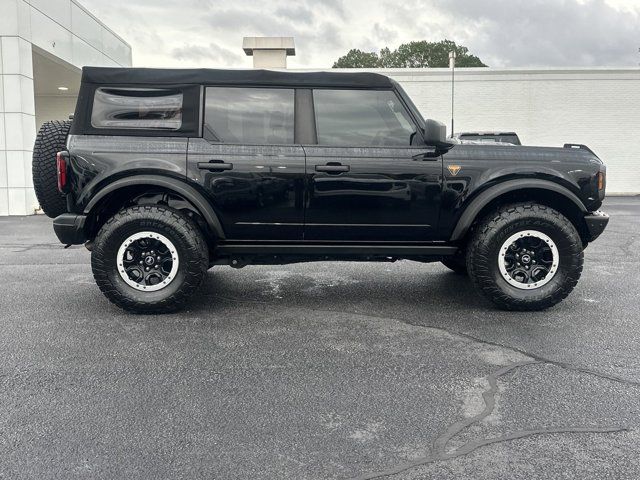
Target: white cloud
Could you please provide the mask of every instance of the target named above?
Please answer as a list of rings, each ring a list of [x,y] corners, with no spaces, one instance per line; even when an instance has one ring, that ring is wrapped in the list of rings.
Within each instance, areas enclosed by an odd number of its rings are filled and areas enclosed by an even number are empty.
[[[640,61],[640,2],[636,0],[379,0],[300,0],[294,4],[281,0],[219,2],[211,0],[185,0],[178,2],[155,0],[82,0],[85,6],[132,45],[135,66],[158,66],[251,67],[251,60],[241,50],[243,36],[295,36],[297,56],[289,60],[290,67],[330,67],[335,60],[352,48],[377,50],[385,46],[393,48],[406,41],[450,39],[464,45],[491,66],[590,66],[594,65],[637,66]]]

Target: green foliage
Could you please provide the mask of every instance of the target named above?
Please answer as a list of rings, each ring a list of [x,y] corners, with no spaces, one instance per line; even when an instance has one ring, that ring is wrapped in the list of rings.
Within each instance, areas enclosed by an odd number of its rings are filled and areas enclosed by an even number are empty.
[[[449,52],[456,51],[456,67],[487,67],[477,56],[469,54],[468,47],[459,46],[454,42],[446,39],[438,42],[416,41],[403,44],[393,51],[386,47],[381,49],[379,53],[362,51],[357,49],[352,49],[345,55],[341,57],[334,63],[333,68],[445,68],[449,66]]]
[[[347,54],[341,57],[334,63],[333,68],[373,68],[378,67],[378,61],[379,63],[378,55],[374,52],[367,53],[357,49],[351,49]]]

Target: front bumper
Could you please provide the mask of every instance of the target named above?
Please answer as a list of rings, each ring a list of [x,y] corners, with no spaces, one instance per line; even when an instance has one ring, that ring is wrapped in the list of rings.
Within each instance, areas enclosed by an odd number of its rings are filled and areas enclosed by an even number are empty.
[[[84,215],[65,213],[55,218],[53,224],[55,233],[61,243],[66,245],[83,244],[87,239],[85,235],[84,228],[85,222],[87,217]]]
[[[590,213],[584,217],[589,234],[589,241],[593,241],[599,237],[606,227],[609,221],[609,215],[601,211],[598,211]]]

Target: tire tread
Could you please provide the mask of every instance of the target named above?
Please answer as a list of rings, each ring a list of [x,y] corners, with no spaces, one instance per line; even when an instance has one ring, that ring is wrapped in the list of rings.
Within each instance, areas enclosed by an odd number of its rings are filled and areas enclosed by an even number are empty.
[[[32,159],[32,175],[36,197],[44,213],[52,219],[67,211],[65,196],[57,188],[57,172],[56,157],[57,153],[66,147],[66,142],[72,122],[55,120],[46,122],[40,128],[35,141]]]
[[[202,283],[205,277],[208,265],[208,248],[200,230],[193,221],[178,211],[169,207],[150,205],[126,207],[106,221],[97,235],[91,258],[92,267],[94,278],[99,288],[108,299],[125,310],[136,313],[168,313],[176,311],[183,307]],[[143,302],[128,296],[114,286],[109,279],[108,272],[111,267],[105,257],[106,240],[118,228],[124,224],[138,220],[155,221],[159,223],[170,223],[179,230],[183,231],[189,245],[188,255],[182,255],[181,262],[188,260],[186,264],[184,281],[181,285],[173,294],[154,303]]]
[[[544,310],[558,303],[567,297],[575,287],[581,275],[583,267],[583,246],[579,235],[573,224],[563,215],[551,207],[536,203],[527,202],[507,205],[500,207],[479,222],[474,231],[468,246],[467,267],[471,280],[484,296],[501,308],[508,310],[519,311]],[[563,233],[569,242],[569,248],[574,252],[573,267],[565,270],[565,281],[556,283],[553,291],[543,296],[516,297],[506,294],[495,282],[491,266],[492,259],[490,242],[495,234],[510,223],[525,218],[534,218],[542,221],[554,223]]]

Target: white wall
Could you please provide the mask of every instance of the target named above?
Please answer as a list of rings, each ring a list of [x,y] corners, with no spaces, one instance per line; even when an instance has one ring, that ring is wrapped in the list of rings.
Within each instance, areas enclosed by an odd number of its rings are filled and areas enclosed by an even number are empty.
[[[36,202],[31,175],[31,152],[35,138],[35,114],[33,76],[31,45],[20,37],[2,36],[0,40],[0,85],[1,89],[0,102],[0,215],[33,213]]]
[[[31,156],[36,133],[36,113],[40,121],[45,117],[65,119],[68,114],[70,99],[44,100],[44,105],[38,105],[37,113],[34,95],[33,45],[35,45],[60,64],[78,68],[85,65],[106,66],[131,66],[131,49],[129,45],[105,26],[74,0],[0,0],[0,215],[17,215],[32,214],[37,206],[31,175]],[[64,112],[61,117],[57,112]]]
[[[131,47],[87,10],[74,0],[0,0],[0,35],[20,37],[62,60],[76,66],[93,65],[110,66],[131,65]]]
[[[44,122],[52,120],[66,120],[69,116],[69,115],[74,113],[77,98],[73,96],[35,96],[35,103],[36,130],[38,130]]]
[[[560,146],[566,143],[580,143],[588,145],[608,165],[608,194],[640,194],[640,68],[604,69],[566,69],[530,70],[460,69],[456,71],[455,131],[482,130],[515,130],[525,145]],[[451,94],[450,71],[446,69],[386,70],[381,71],[400,82],[426,118],[431,118],[444,122],[450,129],[451,119]]]

